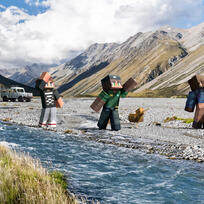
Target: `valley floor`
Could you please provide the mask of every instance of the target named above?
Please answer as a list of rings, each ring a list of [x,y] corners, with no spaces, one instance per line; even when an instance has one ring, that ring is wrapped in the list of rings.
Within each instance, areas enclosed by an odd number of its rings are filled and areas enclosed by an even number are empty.
[[[111,144],[127,148],[137,149],[149,153],[154,153],[164,155],[171,159],[188,159],[200,162],[204,162],[204,130],[196,130],[191,128],[192,124],[185,123],[181,120],[175,120],[167,122],[163,121],[168,117],[176,116],[180,118],[193,118],[193,113],[184,112],[185,99],[161,98],[131,98],[121,99],[120,104],[119,111],[121,122],[121,131],[111,131],[109,125],[107,130],[98,130],[97,123],[100,114],[95,112],[89,107],[94,99],[90,98],[69,98],[64,100],[65,104],[62,109],[57,109],[58,125],[53,131],[64,132],[69,136],[69,134],[89,140],[107,144]],[[41,111],[41,103],[39,98],[35,98],[30,103],[10,102],[0,102],[0,120],[5,122],[34,127],[38,126],[39,119]],[[141,107],[147,109],[144,118],[144,122],[140,123],[137,125],[128,121],[128,117],[129,113],[134,113],[137,108]]]

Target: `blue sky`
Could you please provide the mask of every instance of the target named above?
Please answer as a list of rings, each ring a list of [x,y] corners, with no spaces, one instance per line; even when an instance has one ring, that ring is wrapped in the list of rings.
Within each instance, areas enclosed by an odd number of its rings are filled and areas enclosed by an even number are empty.
[[[122,42],[138,32],[144,32],[157,29],[162,26],[167,25],[174,27],[188,28],[204,22],[204,0],[0,0],[0,68],[13,67],[20,67],[34,63],[57,64],[70,59],[75,54],[80,52],[85,49],[93,43]]]
[[[0,0],[0,4],[6,7],[13,6],[20,7],[18,8],[23,9],[31,15],[36,15],[40,13],[46,12],[46,11],[49,7],[48,8],[43,6],[35,6],[34,4],[30,5],[24,0]],[[42,0],[39,0],[39,2],[42,2]],[[34,3],[35,1],[31,1],[32,4],[32,2]]]

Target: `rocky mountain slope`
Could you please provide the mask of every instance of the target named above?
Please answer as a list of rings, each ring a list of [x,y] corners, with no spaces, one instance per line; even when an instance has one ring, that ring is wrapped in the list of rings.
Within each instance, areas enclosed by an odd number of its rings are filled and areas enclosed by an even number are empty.
[[[83,53],[65,65],[64,70],[72,70],[71,74],[63,79],[63,82],[59,89],[65,96],[78,95],[96,95],[101,89],[100,80],[108,74],[117,74],[121,76],[123,83],[130,77],[132,77],[138,82],[138,86],[132,95],[147,96],[166,96],[183,95],[187,94],[190,86],[185,82],[195,74],[204,72],[204,58],[203,54],[204,48],[204,23],[189,29],[178,29],[165,26],[155,31],[144,33],[138,33],[120,44],[95,44],[91,46]]]
[[[52,67],[56,67],[53,65],[48,65],[33,63],[35,64],[25,66],[25,67],[17,69],[10,69],[0,70],[0,74],[1,74],[6,77],[17,82],[30,86],[34,87],[36,78],[38,78],[40,73],[44,71],[50,71]]]
[[[204,23],[203,23],[194,27],[187,29],[172,28],[168,26],[161,27],[159,30],[144,33],[140,32],[133,36],[132,36],[122,43],[108,43],[100,44],[96,43],[87,48],[85,51],[67,63],[52,68],[48,70],[52,75],[55,80],[56,86],[58,86],[61,93],[66,96],[95,95],[101,90],[100,80],[108,74],[117,74],[121,76],[123,83],[130,77],[133,77],[139,84],[131,95],[148,96],[167,96],[182,95],[187,93],[189,89],[187,82],[187,80],[195,74],[204,72],[204,57],[202,54],[204,50]],[[26,71],[12,76],[15,80],[19,78],[23,83],[31,84],[35,82],[31,80],[39,76],[39,66],[36,73],[26,68]],[[23,82],[22,79],[28,79],[30,75],[31,81],[27,80],[27,82]]]
[[[164,73],[156,78],[150,82],[145,84],[135,91],[138,95],[154,95],[154,94],[158,95],[166,91],[167,96],[178,95],[186,95],[189,90],[189,86],[187,82],[190,78],[196,74],[204,74],[204,54],[203,56],[204,50],[204,22],[202,24],[186,30],[182,31],[183,36],[180,40],[180,42],[187,51],[188,55],[177,63]]]
[[[179,31],[171,30],[168,32],[162,29],[152,32],[138,33],[120,44],[95,44],[91,46],[83,53],[65,65],[64,70],[75,70],[69,76],[64,78],[61,87],[58,89],[66,95],[82,95],[97,94],[100,90],[101,87],[100,82],[101,78],[108,74],[119,74],[124,82],[130,77],[132,77],[137,80],[139,87],[152,80],[166,71],[184,58],[188,54],[186,50],[179,41],[183,35]],[[77,64],[72,62],[78,62],[77,66],[74,66]],[[100,58],[97,54],[100,53]]]
[[[39,95],[39,92],[35,89],[26,85],[19,83],[13,80],[7,78],[1,75],[0,76],[0,83],[1,83],[8,86],[12,86],[23,87],[27,93],[28,92],[33,93],[33,95]]]

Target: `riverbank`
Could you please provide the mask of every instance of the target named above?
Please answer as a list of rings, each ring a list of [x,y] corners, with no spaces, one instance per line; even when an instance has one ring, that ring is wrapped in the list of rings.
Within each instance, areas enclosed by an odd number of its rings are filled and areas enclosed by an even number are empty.
[[[193,118],[193,113],[184,112],[185,99],[157,98],[131,98],[121,99],[119,110],[122,130],[118,131],[111,131],[109,125],[107,130],[98,130],[97,125],[97,121],[99,117],[99,113],[93,112],[89,107],[94,99],[88,98],[70,98],[68,99],[64,99],[65,104],[63,108],[57,110],[58,123],[57,128],[51,130],[61,132],[66,132],[68,138],[70,134],[84,139],[85,140],[91,140],[107,144],[111,144],[128,148],[137,149],[144,152],[164,155],[171,159],[188,159],[200,162],[204,162],[204,130],[196,130],[191,128],[192,123],[185,123],[181,120],[175,120],[164,122],[167,117],[177,116],[181,118]],[[40,99],[36,98],[31,102],[27,103],[20,103],[16,102],[8,103],[0,102],[0,120],[10,123],[14,123],[33,127],[37,127],[41,111],[41,104]],[[149,110],[145,112],[144,122],[140,123],[137,125],[128,121],[128,113],[134,113],[139,106]]]
[[[3,145],[0,145],[0,172],[1,176],[0,181],[0,203],[33,203],[66,204],[76,204],[78,203],[74,196],[67,192],[67,183],[62,173],[56,171],[49,173],[46,169],[41,166],[40,162],[31,158],[30,156],[19,153],[16,152]]]

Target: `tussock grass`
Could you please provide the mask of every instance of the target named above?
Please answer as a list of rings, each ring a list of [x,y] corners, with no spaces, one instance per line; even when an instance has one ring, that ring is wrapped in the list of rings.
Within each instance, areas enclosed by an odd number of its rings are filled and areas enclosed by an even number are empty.
[[[78,203],[74,196],[67,192],[67,183],[62,173],[55,171],[49,174],[46,169],[42,167],[39,161],[35,160],[28,156],[11,150],[4,146],[0,145],[0,203],[3,204],[28,204],[32,203],[39,204],[73,204]]]
[[[182,118],[175,116],[171,117],[167,117],[164,121],[166,124],[166,122],[178,120],[183,121],[183,123],[187,123],[188,124],[193,122],[193,118]]]
[[[3,118],[2,121],[7,122],[8,122],[13,119],[11,118]]]
[[[147,97],[154,98],[170,98],[168,97],[177,98],[186,98],[186,96],[184,95],[178,94],[178,90],[177,92],[176,87],[172,86],[173,87],[170,87],[159,89],[154,90],[146,89],[140,92],[136,93],[129,93],[128,95],[131,97],[140,97],[149,98]]]
[[[1,106],[7,106],[9,104],[5,103],[1,103]]]

